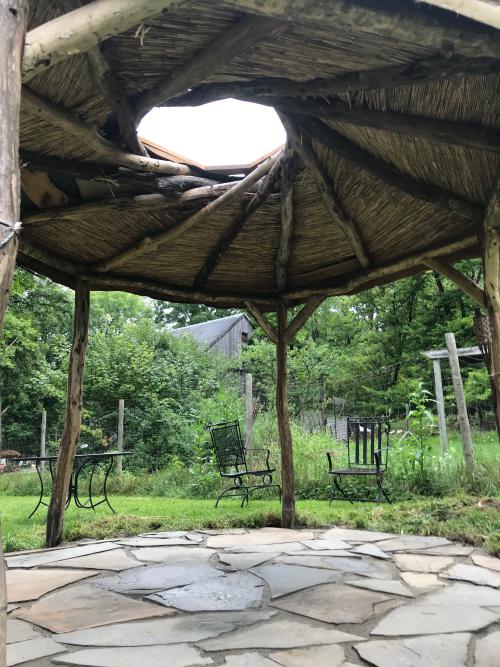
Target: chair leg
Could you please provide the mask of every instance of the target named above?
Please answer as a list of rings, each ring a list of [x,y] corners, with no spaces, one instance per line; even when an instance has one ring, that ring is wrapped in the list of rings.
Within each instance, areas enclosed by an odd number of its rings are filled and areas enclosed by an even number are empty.
[[[347,495],[341,485],[337,475],[333,475],[333,483],[335,487],[343,498],[347,500],[352,504],[353,504],[353,500]],[[335,499],[333,485],[332,487],[332,491],[329,503],[330,506],[334,499]]]
[[[380,492],[381,492],[386,500],[389,504],[392,504],[392,500],[391,500],[389,495],[388,494],[383,488],[383,476],[381,476],[377,475],[377,502],[380,502]]]
[[[246,487],[234,487],[234,486],[226,489],[220,493],[216,500],[215,506],[217,509],[219,501],[224,497],[227,496],[239,496],[243,495],[243,500],[247,499],[248,493]],[[234,493],[235,490],[238,493]]]

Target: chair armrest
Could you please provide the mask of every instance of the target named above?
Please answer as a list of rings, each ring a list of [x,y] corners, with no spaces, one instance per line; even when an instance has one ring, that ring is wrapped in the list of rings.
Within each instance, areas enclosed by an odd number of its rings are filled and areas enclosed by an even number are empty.
[[[252,454],[256,452],[266,452],[265,463],[267,467],[268,471],[270,469],[270,465],[269,461],[270,455],[270,450],[266,448],[250,448],[252,449],[247,448],[243,448],[245,452],[251,452]]]
[[[377,470],[380,469],[381,465],[381,455],[383,451],[387,451],[391,448],[388,446],[374,451],[374,457]]]

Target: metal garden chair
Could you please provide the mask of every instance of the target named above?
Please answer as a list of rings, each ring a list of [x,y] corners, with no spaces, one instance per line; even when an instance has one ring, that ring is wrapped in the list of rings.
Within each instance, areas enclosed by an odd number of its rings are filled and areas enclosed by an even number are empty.
[[[215,506],[217,507],[221,498],[225,496],[243,496],[241,507],[247,502],[251,493],[256,490],[263,489],[277,488],[281,500],[281,486],[273,482],[273,474],[277,468],[271,468],[269,463],[270,451],[266,449],[252,449],[251,452],[243,446],[239,424],[238,420],[225,422],[206,426],[210,433],[218,467],[221,477],[232,480],[233,485],[221,492],[217,498]],[[261,480],[259,484],[248,483],[257,480]],[[252,460],[247,457],[250,453]],[[262,452],[264,456],[260,460]],[[260,459],[256,467],[257,459]]]
[[[343,468],[335,467],[333,452],[338,450],[327,451],[329,472],[333,477],[332,491],[329,504],[335,499],[346,499],[353,503],[353,501],[370,502],[391,502],[390,497],[383,487],[384,476],[388,466],[389,436],[390,427],[387,419],[380,417],[361,419],[349,417],[347,421],[347,467]],[[344,477],[362,478],[375,480],[377,492],[375,499],[349,495],[343,487],[341,481]],[[337,490],[340,495],[334,495]],[[339,451],[346,452],[345,448]]]

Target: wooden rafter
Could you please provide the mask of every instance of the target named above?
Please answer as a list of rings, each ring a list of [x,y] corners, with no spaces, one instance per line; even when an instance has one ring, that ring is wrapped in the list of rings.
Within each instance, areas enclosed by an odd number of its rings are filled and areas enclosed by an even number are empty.
[[[339,155],[388,185],[413,197],[433,204],[439,207],[453,212],[477,223],[483,219],[483,208],[476,205],[441,188],[421,183],[412,177],[402,173],[398,169],[381,159],[374,156],[319,120],[307,117],[301,116],[296,118],[296,122],[302,131]]]
[[[264,17],[245,15],[235,24],[214,39],[209,46],[199,52],[180,68],[162,79],[136,100],[135,107],[136,114],[139,119],[152,108],[159,105],[184,92],[194,85],[199,83],[215,72],[219,71],[229,64],[234,57],[246,52],[265,37],[270,37],[283,28],[282,22]]]
[[[47,122],[60,128],[69,134],[80,139],[81,143],[96,153],[98,160],[104,163],[139,170],[172,175],[177,174],[190,174],[190,169],[185,165],[173,162],[146,157],[126,152],[119,147],[106,140],[91,127],[68,111],[52,103],[24,87],[22,94],[22,101],[26,108],[33,114]]]
[[[291,341],[304,325],[312,314],[321,304],[327,296],[321,295],[309,297],[305,303],[294,318],[288,325],[285,331],[285,336],[287,341]]]
[[[272,167],[259,186],[257,192],[223,232],[208,255],[194,282],[194,287],[200,289],[204,287],[212,274],[221,261],[228,250],[253,213],[263,204],[275,186],[280,169],[281,160],[277,158]]]
[[[129,100],[122,90],[116,76],[112,71],[107,57],[100,46],[97,45],[86,52],[87,62],[94,82],[101,90],[103,96],[114,112],[119,128],[121,137],[125,145],[131,152],[148,157],[148,153],[137,137],[137,129],[134,115]],[[59,6],[66,14],[83,5],[81,0],[57,0]]]
[[[412,11],[398,12],[395,3],[387,3],[385,8],[378,4],[338,0],[334,3],[330,0],[317,0],[313,3],[306,3],[302,0],[279,0],[272,2],[264,2],[260,0],[228,0],[228,5],[248,12],[273,17],[292,22],[317,24],[326,28],[344,29],[356,33],[368,33],[393,42],[416,44],[435,53],[449,56],[456,54],[475,57],[479,55],[500,58],[500,45],[496,31],[486,26],[475,24],[452,15],[446,15],[423,11],[417,7]]]
[[[229,202],[240,199],[251,185],[255,183],[271,169],[278,156],[273,156],[262,163],[252,172],[243,179],[235,184],[220,196],[181,222],[163,231],[151,235],[147,235],[137,242],[105,260],[94,265],[93,270],[97,272],[106,272],[149,251],[154,250],[167,241],[170,241],[187,231],[196,224],[206,222],[209,216]]]
[[[281,118],[287,132],[288,137],[295,151],[301,158],[308,169],[318,189],[328,214],[335,223],[339,225],[350,242],[357,257],[364,268],[369,267],[371,262],[356,224],[343,210],[337,201],[333,189],[333,185],[327,172],[315,153],[307,134],[303,134],[301,130],[287,117],[281,114]]]
[[[294,216],[293,201],[293,191],[296,168],[296,155],[289,145],[287,145],[281,167],[280,185],[281,195],[281,220],[280,241],[276,258],[276,285],[278,292],[286,288],[288,273],[288,267],[292,246],[292,240]]]
[[[269,321],[254,302],[249,300],[245,300],[244,304],[246,308],[255,319],[260,326],[268,337],[272,342],[277,343],[278,341],[278,333],[276,329]]]
[[[477,303],[482,307],[485,307],[485,294],[483,289],[473,281],[455,268],[451,263],[439,258],[427,258],[423,263],[432,270],[444,276],[460,288],[463,292],[467,294]]]
[[[431,119],[403,114],[352,107],[339,100],[326,101],[317,99],[304,101],[294,98],[270,98],[270,102],[284,111],[353,125],[372,128],[414,137],[420,137],[430,141],[468,147],[495,153],[500,153],[500,134],[498,130],[471,123],[462,123],[437,119]]]
[[[41,25],[27,33],[23,61],[23,81],[27,81],[67,57],[87,51],[112,36],[121,33],[162,12],[182,6],[187,0],[115,0],[96,0]]]
[[[438,57],[425,60],[377,69],[349,72],[330,79],[318,78],[302,82],[284,78],[264,77],[248,81],[233,81],[217,82],[199,85],[188,92],[170,101],[169,106],[175,105],[196,106],[209,102],[230,97],[249,100],[258,98],[260,104],[271,104],[266,98],[292,97],[301,99],[328,97],[350,92],[391,88],[404,85],[412,85],[476,75],[486,75],[500,73],[500,59],[484,58],[448,58]]]

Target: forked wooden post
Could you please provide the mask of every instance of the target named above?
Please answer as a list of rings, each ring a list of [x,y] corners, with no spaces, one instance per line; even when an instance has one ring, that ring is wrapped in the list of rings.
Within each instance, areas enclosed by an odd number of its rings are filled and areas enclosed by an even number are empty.
[[[0,24],[1,28],[0,51],[0,334],[9,297],[18,244],[17,235],[20,212],[20,178],[18,153],[19,139],[19,117],[21,82],[21,67],[25,35],[26,5],[25,0],[0,0]],[[0,667],[6,665],[6,615],[7,599],[1,528],[0,529]]]
[[[289,418],[288,399],[288,370],[287,365],[288,339],[286,333],[288,322],[288,307],[283,303],[278,308],[277,314],[278,318],[278,340],[276,346],[277,367],[276,376],[276,404],[281,456],[282,502],[282,528],[293,528],[295,520],[295,494],[292,437]]]
[[[72,472],[81,425],[81,416],[83,404],[83,380],[85,357],[88,339],[88,331],[90,300],[90,291],[87,283],[79,280],[76,285],[73,339],[69,362],[65,424],[58,456],[51,499],[47,516],[46,537],[47,547],[53,547],[60,543],[63,537],[64,515],[65,505],[69,491]]]

